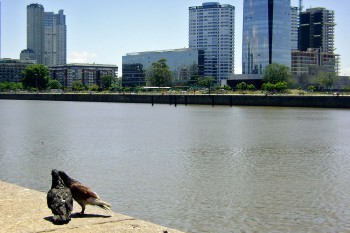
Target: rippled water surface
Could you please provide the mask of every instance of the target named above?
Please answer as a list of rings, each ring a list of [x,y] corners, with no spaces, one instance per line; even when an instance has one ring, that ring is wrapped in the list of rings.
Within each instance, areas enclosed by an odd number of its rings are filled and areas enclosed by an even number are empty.
[[[350,111],[344,110],[295,108],[195,106],[180,106],[136,104],[30,101],[0,100],[0,179],[45,192],[50,188],[51,182],[50,172],[52,168],[64,170],[74,178],[90,186],[104,199],[111,203],[114,211],[188,232],[350,232]],[[88,207],[87,212],[94,210]]]

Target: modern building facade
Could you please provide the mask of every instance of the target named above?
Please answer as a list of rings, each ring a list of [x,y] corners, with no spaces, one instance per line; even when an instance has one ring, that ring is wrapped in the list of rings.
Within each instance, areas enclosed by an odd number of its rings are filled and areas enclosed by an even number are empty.
[[[337,76],[339,72],[339,55],[332,53],[324,52],[320,49],[313,49],[311,48],[306,51],[292,51],[292,66],[291,70],[292,74],[299,76],[304,75],[316,75],[315,71],[322,72],[335,73]]]
[[[298,44],[299,36],[298,38],[299,30],[299,8],[297,7],[291,7],[291,50],[298,50]]]
[[[243,13],[243,28],[242,63],[242,74],[262,74],[266,66],[272,63],[279,63],[291,68],[291,9],[290,0],[244,0]]]
[[[104,76],[111,76],[116,79],[118,68],[116,65],[98,64],[65,64],[67,65],[51,66],[50,69],[50,74],[52,79],[57,80],[64,86],[69,88],[72,87],[73,83],[77,81],[82,82],[83,85],[87,86],[91,86],[95,84],[100,86],[101,78]]]
[[[36,64],[35,63],[35,61],[26,60],[26,61],[15,59],[3,58],[5,59],[0,59],[0,82],[21,82],[22,80],[22,71],[24,71],[28,65]]]
[[[187,48],[188,49],[179,49],[143,52],[129,53],[122,57],[122,70],[123,74],[122,83],[123,86],[136,86],[140,85],[142,86],[146,85],[146,73],[153,63],[161,59],[166,59],[166,63],[171,71],[172,73],[172,81],[174,85],[181,85],[189,81],[192,76],[196,74],[203,76],[204,74],[204,51],[200,50]]]
[[[66,18],[61,9],[56,15],[52,12],[45,12],[43,6],[39,4],[31,4],[27,6],[27,50],[33,51],[38,64],[43,64],[49,66],[66,64],[66,52],[67,48],[66,43],[67,38],[66,31]]]
[[[217,2],[208,2],[201,5],[203,6],[197,6],[189,7],[189,48],[204,50],[205,55],[204,58],[204,75],[214,77],[218,83],[227,78],[234,73],[234,56],[235,52],[234,48],[235,42],[234,38],[235,36],[235,7],[228,4],[221,4]]]
[[[66,18],[64,14],[63,15],[63,10],[59,10],[58,14],[54,14],[53,12],[44,12],[44,29],[45,33],[44,56],[44,64],[48,66],[61,65],[66,64],[66,56],[67,58],[66,52],[67,48],[66,41]]]
[[[34,51],[36,60],[38,64],[44,64],[44,8],[42,5],[38,4],[31,4],[27,6],[27,49]]]
[[[324,8],[310,8],[305,11],[300,13],[300,38],[299,51],[306,51],[310,48],[316,48],[321,49],[322,52],[326,52],[331,53],[335,51],[334,44],[334,29],[335,25],[334,18],[334,11],[328,10]]]

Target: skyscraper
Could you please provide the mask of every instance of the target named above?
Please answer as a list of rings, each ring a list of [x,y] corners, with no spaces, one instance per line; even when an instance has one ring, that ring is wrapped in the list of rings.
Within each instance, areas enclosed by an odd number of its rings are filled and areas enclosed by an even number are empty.
[[[66,26],[65,15],[63,14],[63,10],[59,10],[58,14],[54,14],[53,12],[45,12],[44,17],[45,38],[44,53],[44,64],[48,66],[59,65],[66,64]]]
[[[27,50],[34,52],[36,60],[38,64],[43,64],[49,66],[66,64],[66,20],[62,10],[59,11],[57,15],[52,12],[44,12],[44,7],[39,4],[31,4],[27,6]]]
[[[312,8],[300,13],[300,39],[299,50],[303,51],[307,51],[308,48],[314,48],[321,49],[321,52],[327,52],[334,53],[334,29],[335,25],[334,20],[334,11],[328,10],[324,8]]]
[[[291,9],[290,0],[244,0],[243,13],[243,36],[242,59],[242,74],[262,74],[266,66],[272,63],[279,63],[291,68]]]
[[[0,3],[0,59],[1,57],[1,1]]]
[[[189,7],[189,48],[203,49],[205,53],[204,62],[204,75],[214,77],[219,84],[221,79],[227,79],[230,75],[234,73],[234,56],[235,16],[235,7],[227,4],[221,4],[217,2],[210,2],[206,3],[203,3],[202,6],[197,6]]]
[[[27,6],[27,49],[34,51],[36,60],[38,64],[44,64],[44,8],[42,5],[38,4],[31,4]]]
[[[299,15],[298,7],[291,7],[291,49],[294,50],[298,50],[298,41],[299,23],[299,19],[298,15]]]

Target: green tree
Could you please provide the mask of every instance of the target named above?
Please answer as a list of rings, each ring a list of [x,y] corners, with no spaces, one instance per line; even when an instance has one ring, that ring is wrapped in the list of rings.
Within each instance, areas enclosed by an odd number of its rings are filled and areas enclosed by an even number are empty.
[[[0,91],[18,90],[23,89],[23,87],[22,83],[10,82],[4,82],[0,83]]]
[[[309,93],[310,92],[314,92],[316,89],[316,87],[312,85],[309,85],[308,88]]]
[[[76,81],[74,82],[73,82],[72,86],[72,90],[75,91],[84,91],[85,89],[85,87],[81,81]]]
[[[243,91],[247,89],[247,84],[244,82],[242,82],[238,84],[237,83],[236,87],[238,90]]]
[[[28,89],[35,88],[38,90],[45,90],[48,86],[48,84],[50,79],[50,75],[49,68],[43,65],[39,64],[33,64],[35,65],[30,65],[26,67],[26,68],[22,73],[22,83],[24,87],[24,88]]]
[[[154,62],[147,72],[147,79],[148,83],[152,86],[160,87],[169,86],[171,82],[172,76],[172,74],[167,64],[166,63],[167,60],[162,58],[156,62]]]
[[[336,75],[335,73],[327,72],[321,72],[317,77],[317,83],[321,85],[324,88],[328,90],[330,90],[334,83],[336,79]]]
[[[289,69],[287,66],[280,64],[272,63],[274,64],[269,64],[266,68],[264,72],[264,76],[263,81],[264,83],[268,83],[275,84],[279,82],[290,82],[291,74]]]
[[[101,88],[104,90],[108,90],[106,89],[110,90],[115,82],[114,77],[111,75],[104,75],[106,76],[102,76],[101,79]]]
[[[58,80],[54,80],[50,79],[48,85],[49,88],[52,89],[62,89],[62,85],[61,84]]]
[[[226,84],[225,84],[223,88],[224,88],[224,90],[228,91],[232,90],[231,86],[230,86]]]
[[[256,88],[253,84],[249,84],[247,87],[248,90],[252,91],[256,90]]]
[[[213,83],[214,79],[214,78],[210,76],[205,76],[207,77],[198,77],[197,79],[197,83],[198,85],[203,87],[208,88],[209,94],[211,93],[211,87]]]
[[[91,91],[96,91],[96,93],[99,89],[98,85],[96,84],[94,84],[90,86],[89,89]]]

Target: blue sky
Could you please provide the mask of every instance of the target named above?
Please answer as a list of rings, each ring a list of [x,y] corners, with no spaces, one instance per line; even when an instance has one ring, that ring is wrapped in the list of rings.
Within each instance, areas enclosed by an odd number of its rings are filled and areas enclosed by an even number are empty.
[[[67,35],[67,45],[68,63],[79,62],[113,64],[118,65],[121,74],[122,56],[130,52],[135,52],[181,48],[188,47],[188,7],[200,5],[206,1],[190,0],[127,0],[123,1],[115,0],[34,0],[1,0],[1,57],[18,58],[21,50],[26,48],[26,6],[31,3],[39,3],[43,5],[46,11],[58,12],[62,8],[66,17],[68,30]],[[304,0],[304,7],[324,7],[335,11],[335,20],[337,24],[335,32],[335,41],[336,53],[341,54],[341,75],[350,75],[350,48],[347,42],[350,38],[350,32],[348,28],[350,0]],[[236,7],[236,22],[235,69],[235,73],[241,73],[241,61],[243,0],[228,0],[219,2],[225,4],[230,4]],[[298,6],[298,0],[292,0],[292,5]]]

